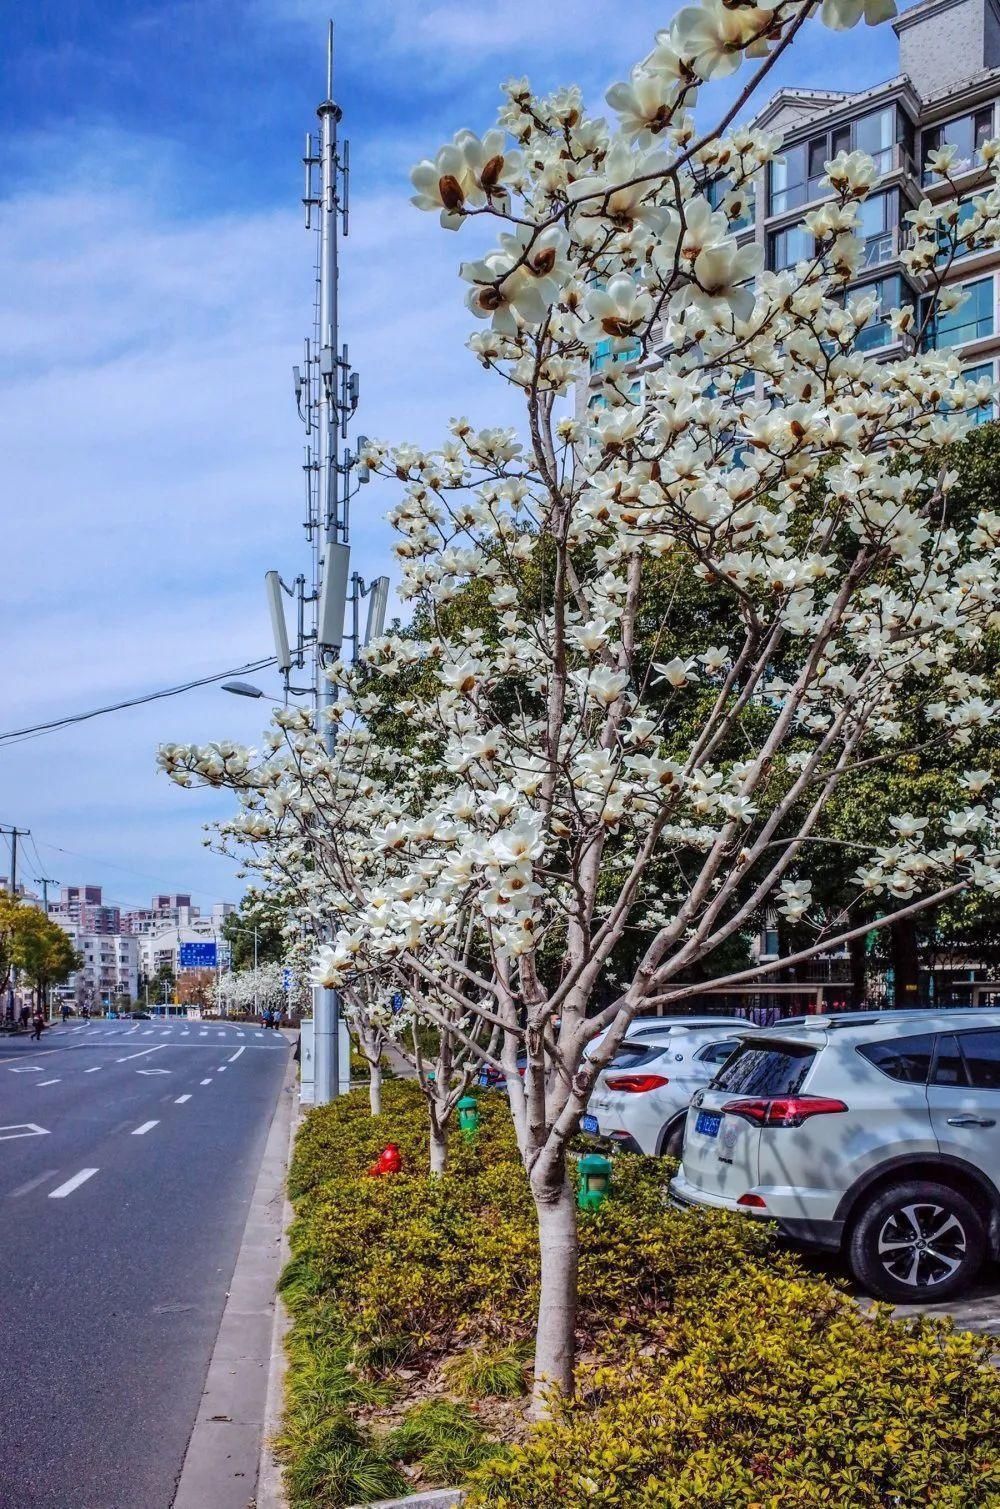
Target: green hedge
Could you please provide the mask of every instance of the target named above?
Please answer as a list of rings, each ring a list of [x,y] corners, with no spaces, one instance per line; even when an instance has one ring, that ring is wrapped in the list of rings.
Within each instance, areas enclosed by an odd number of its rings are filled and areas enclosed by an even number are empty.
[[[663,1202],[665,1162],[621,1155],[615,1162],[613,1200],[581,1222],[580,1349],[587,1362],[577,1401],[490,1460],[481,1428],[457,1398],[516,1397],[530,1347],[539,1278],[534,1213],[502,1096],[481,1096],[482,1131],[472,1145],[454,1134],[450,1172],[438,1180],[428,1178],[426,1116],[417,1087],[399,1081],[385,1086],[383,1116],[372,1121],[363,1091],[311,1113],[299,1134],[289,1181],[297,1211],[283,1289],[295,1319],[290,1341],[289,1401],[282,1447],[293,1509],[331,1509],[400,1491],[407,1464],[426,1484],[468,1478],[471,1509],[795,1509],[822,1505],[844,1509],[969,1509],[1000,1505],[996,1448],[1000,1387],[984,1342],[937,1323],[906,1324],[860,1314],[852,1301],[774,1244],[768,1228],[741,1218],[676,1212]],[[363,1173],[389,1139],[399,1144],[405,1161],[400,1176],[370,1181]],[[441,1398],[400,1413],[399,1401],[424,1376]],[[364,1423],[392,1411],[392,1431]]]

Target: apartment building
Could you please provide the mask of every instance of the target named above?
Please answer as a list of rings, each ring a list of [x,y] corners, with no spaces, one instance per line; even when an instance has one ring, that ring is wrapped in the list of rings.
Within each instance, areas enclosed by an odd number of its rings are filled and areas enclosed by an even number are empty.
[[[102,889],[99,885],[61,886],[59,901],[49,902],[48,915],[55,921],[63,925],[71,924],[83,933],[106,935],[117,935],[121,930],[121,914],[120,907],[104,903]]]
[[[762,245],[768,270],[779,271],[813,256],[813,241],[803,225],[804,215],[830,194],[823,184],[824,164],[841,151],[862,150],[873,157],[882,180],[861,209],[862,259],[851,292],[874,294],[877,310],[856,341],[861,350],[889,359],[900,354],[886,317],[892,307],[911,305],[919,312],[924,290],[900,261],[909,235],[905,214],[923,199],[949,197],[953,191],[924,166],[929,151],[954,143],[963,169],[955,174],[961,200],[980,190],[987,178],[974,162],[981,143],[1000,134],[1000,5],[993,0],[920,0],[892,22],[898,40],[899,73],[882,84],[856,92],[801,88],[781,88],[757,113],[752,124],[782,137],[782,162],[772,164],[759,183],[745,218],[734,227],[739,240]],[[997,293],[1000,249],[973,251],[954,261],[947,282],[962,285],[970,296],[964,306],[931,322],[925,336],[929,348],[958,350],[968,377],[997,379],[1000,333]],[[612,352],[610,340],[597,346],[591,360],[590,389],[598,386],[607,367],[634,364],[636,352]],[[589,406],[604,402],[599,393],[580,393]],[[728,187],[719,181],[709,196],[720,200]],[[994,417],[988,409],[975,416],[980,423]]]
[[[123,995],[136,1000],[139,990],[138,940],[129,936],[90,932],[73,923],[61,922],[82,959],[81,966],[58,991],[60,997],[74,1002],[79,1006],[86,1004],[94,1008],[106,1007]]]

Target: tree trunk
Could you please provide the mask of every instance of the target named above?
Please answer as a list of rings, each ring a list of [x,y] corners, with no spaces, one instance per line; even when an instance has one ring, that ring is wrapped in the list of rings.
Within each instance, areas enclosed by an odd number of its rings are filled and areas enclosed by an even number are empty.
[[[894,922],[891,927],[893,968],[894,972],[894,1005],[898,1007],[913,1006],[919,1003],[919,964],[915,918],[907,917]]]
[[[544,1418],[550,1411],[552,1394],[558,1392],[570,1397],[574,1384],[575,1338],[579,1242],[573,1191],[566,1172],[565,1161],[561,1160],[559,1171],[554,1180],[532,1188],[538,1225],[541,1262],[541,1283],[536,1340],[532,1413],[535,1418]]]
[[[444,1173],[447,1165],[447,1140],[443,1130],[438,1127],[434,1119],[432,1117],[429,1148],[430,1160],[430,1171],[432,1175],[439,1175]]]
[[[370,1074],[369,1087],[370,1111],[372,1116],[380,1116],[382,1109],[382,1069],[380,1059],[369,1063]]]

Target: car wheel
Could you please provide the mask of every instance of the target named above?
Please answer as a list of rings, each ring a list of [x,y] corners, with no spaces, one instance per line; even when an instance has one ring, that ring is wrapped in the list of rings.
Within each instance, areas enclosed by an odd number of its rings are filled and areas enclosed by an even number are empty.
[[[923,1181],[909,1181],[881,1190],[862,1211],[852,1230],[847,1253],[852,1272],[860,1284],[876,1296],[898,1304],[943,1300],[969,1286],[985,1258],[986,1238],[982,1217],[967,1197],[946,1185]]]
[[[669,1128],[662,1146],[662,1154],[681,1161],[683,1145],[686,1115]]]

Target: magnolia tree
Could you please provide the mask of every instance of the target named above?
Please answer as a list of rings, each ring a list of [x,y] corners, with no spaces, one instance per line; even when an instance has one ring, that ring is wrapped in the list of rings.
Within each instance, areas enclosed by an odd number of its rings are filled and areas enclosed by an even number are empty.
[[[804,860],[825,837],[824,806],[857,772],[890,767],[906,750],[899,705],[917,706],[910,745],[960,747],[997,712],[981,676],[983,638],[998,612],[1000,513],[956,523],[933,451],[962,433],[966,413],[992,401],[990,385],[965,381],[955,354],[925,350],[929,321],[960,298],[939,284],[959,251],[1000,241],[999,143],[982,149],[983,194],[963,216],[927,201],[912,213],[908,270],[930,293],[922,319],[847,288],[860,266],[859,208],[878,181],[871,158],[843,153],[826,164],[826,200],[805,219],[816,253],[790,270],[762,272],[758,247],[738,245],[732,229],[779,143],[735,119],[809,16],[810,6],[707,4],[682,10],[630,78],[608,93],[618,124],[589,116],[575,88],[539,99],[523,79],[506,85],[497,128],[479,139],[467,130],[413,172],[417,203],[452,233],[477,220],[496,223],[497,247],[460,268],[478,328],[470,348],[524,403],[522,430],[454,422],[440,450],[369,444],[365,460],[401,490],[392,515],[402,587],[419,631],[377,640],[357,667],[328,667],[339,689],[337,750],[328,756],[307,712],[280,710],[263,756],[231,745],[165,747],[160,760],[183,785],[205,780],[239,789],[243,808],[231,831],[285,870],[307,873],[329,942],[319,950],[317,978],[350,994],[405,991],[412,1011],[502,1072],[540,1227],[541,1293],[535,1372],[538,1397],[573,1383],[577,1232],[566,1154],[597,1072],[610,1060],[636,1011],[679,1006],[766,905],[779,908],[805,941],[781,965],[802,963],[868,929],[875,897],[882,926],[970,887],[1000,888],[997,811],[988,773],[969,771],[966,806],[891,816],[878,844],[842,848],[852,883],[838,912],[814,907]],[[698,131],[691,112],[701,83],[736,71],[750,57],[756,70],[714,130]],[[866,358],[855,338],[874,317],[885,318],[904,353],[889,365]],[[690,582],[713,604],[699,643],[679,633],[676,604]],[[596,404],[574,409],[574,390],[598,344],[611,356]],[[821,19],[845,27],[862,18],[862,0],[825,0]],[[776,965],[764,962],[731,969],[717,984],[757,981]],[[475,622],[455,610],[473,592],[484,607]],[[945,179],[956,167],[949,147],[932,164]],[[892,2],[868,0],[866,20],[883,19]]]
[[[254,969],[222,974],[210,991],[213,1004],[225,1014],[244,1014],[272,1009],[281,1014],[300,1011],[307,997],[307,991],[301,980],[288,965],[269,963]]]

